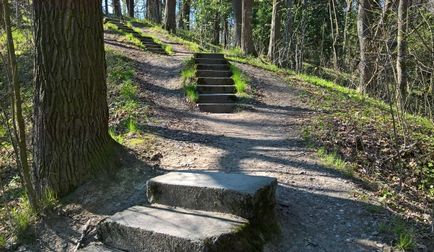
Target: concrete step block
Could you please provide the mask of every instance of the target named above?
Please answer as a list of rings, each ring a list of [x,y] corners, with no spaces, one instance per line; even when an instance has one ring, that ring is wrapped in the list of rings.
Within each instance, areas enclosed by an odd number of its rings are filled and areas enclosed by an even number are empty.
[[[205,58],[195,58],[195,63],[198,64],[228,64],[228,61],[225,59],[221,59]]]
[[[150,179],[147,184],[147,194],[149,202],[200,210],[221,212],[236,215],[248,219],[261,222],[262,218],[272,218],[274,215],[276,201],[275,194],[277,183],[276,178],[257,176],[251,176],[243,174],[233,173],[211,172],[172,172]]]
[[[217,71],[215,70],[197,70],[196,72],[196,76],[200,78],[201,77],[230,77],[232,76],[232,72],[228,70]]]
[[[200,85],[234,85],[234,81],[232,78],[226,77],[222,78],[218,77],[199,77],[197,80],[197,84]]]
[[[200,64],[196,66],[197,71],[198,70],[213,70],[215,71],[230,70],[230,68],[229,64]]]
[[[132,252],[188,252],[231,251],[252,251],[255,247],[248,240],[245,233],[249,227],[248,221],[242,218],[230,215],[194,210],[190,210],[159,205],[153,205],[149,206],[135,206],[113,215],[100,224],[98,228],[98,237],[106,245],[122,250]]]
[[[224,59],[224,55],[220,53],[195,53],[194,56],[196,58],[203,58],[220,59]]]
[[[197,85],[197,90],[200,94],[204,94],[223,93],[227,93],[232,94],[236,93],[236,89],[234,85]]]
[[[198,104],[199,103],[234,103],[237,101],[237,97],[235,94],[219,93],[214,93],[212,94],[199,94]]]
[[[199,109],[201,112],[216,113],[232,113],[234,112],[236,108],[236,104],[234,103],[230,103],[226,104],[222,103],[200,103],[196,105],[198,105]]]

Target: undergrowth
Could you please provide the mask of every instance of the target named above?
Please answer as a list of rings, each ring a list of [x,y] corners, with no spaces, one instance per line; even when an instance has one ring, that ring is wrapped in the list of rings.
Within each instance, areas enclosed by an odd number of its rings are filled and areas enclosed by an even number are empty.
[[[143,128],[147,121],[148,105],[141,100],[139,86],[136,81],[135,78],[136,73],[132,61],[119,53],[111,50],[106,50],[107,72],[107,81],[109,96],[109,108],[110,112],[109,133],[114,140],[121,144],[130,145],[134,145],[138,142],[142,142],[141,139],[146,138]]]
[[[196,85],[197,87],[195,75],[196,77],[196,70],[195,63],[193,59],[188,59],[184,64],[185,66],[182,71],[181,74],[183,85],[184,92],[187,100],[192,103],[196,103],[199,98],[199,96],[196,87]]]
[[[248,97],[247,91],[248,85],[248,81],[246,76],[242,73],[240,69],[235,66],[236,65],[231,64],[230,67],[230,68],[232,72],[233,73],[232,78],[234,81],[236,90],[239,97]]]

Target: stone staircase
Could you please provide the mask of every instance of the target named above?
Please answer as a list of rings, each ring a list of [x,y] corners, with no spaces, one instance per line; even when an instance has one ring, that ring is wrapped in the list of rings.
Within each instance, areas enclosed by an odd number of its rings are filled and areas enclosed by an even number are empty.
[[[86,248],[82,251],[126,251],[173,252],[248,251],[262,251],[263,240],[264,235],[259,227],[275,224],[275,194],[277,183],[276,178],[213,172],[172,172],[149,180],[147,184],[147,196],[151,205],[145,206],[134,206],[109,217],[98,226],[98,238],[105,244],[93,249]]]
[[[135,38],[139,39],[143,45],[146,49],[148,51],[153,53],[167,55],[167,54],[162,45],[155,42],[153,38],[151,37],[144,36],[131,28],[127,26],[121,21],[118,19],[111,18],[107,18],[108,21],[114,24],[120,29],[124,32],[132,34]]]
[[[230,113],[235,110],[237,97],[233,79],[231,78],[232,74],[229,63],[225,58],[223,54],[218,54],[196,53],[194,56],[194,60],[196,64],[197,90],[199,95],[198,104],[200,111],[214,113]]]

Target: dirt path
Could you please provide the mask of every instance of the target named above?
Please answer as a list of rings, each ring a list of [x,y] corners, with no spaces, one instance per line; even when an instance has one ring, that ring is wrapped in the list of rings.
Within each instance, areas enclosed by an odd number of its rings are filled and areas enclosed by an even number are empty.
[[[140,85],[141,96],[151,107],[148,126],[148,133],[155,135],[156,142],[150,155],[155,157],[152,163],[141,160],[132,163],[130,168],[125,170],[109,185],[86,185],[73,194],[77,203],[67,205],[58,219],[43,224],[39,248],[44,251],[72,251],[81,234],[81,230],[89,220],[94,219],[94,224],[105,216],[135,204],[144,204],[145,182],[150,177],[155,176],[158,172],[150,172],[151,165],[165,171],[176,170],[217,170],[271,176],[275,177],[279,180],[278,195],[278,211],[282,228],[282,236],[266,246],[267,251],[381,251],[386,248],[377,232],[379,223],[385,216],[374,215],[369,210],[373,205],[356,199],[355,195],[370,195],[349,180],[344,178],[331,169],[320,164],[314,152],[306,148],[301,137],[301,126],[313,112],[301,100],[296,89],[274,74],[254,67],[237,64],[251,80],[250,84],[258,95],[244,110],[233,114],[211,114],[201,113],[185,101],[180,76],[183,61],[190,56],[187,49],[178,44],[171,44],[178,53],[174,56],[155,55],[118,42],[110,36],[106,36],[106,42],[110,48],[121,52],[126,56],[135,61],[138,75],[136,80]],[[164,42],[168,42],[167,38],[159,37]]]
[[[272,251],[381,251],[387,247],[377,232],[379,223],[385,216],[373,215],[370,210],[374,207],[369,203],[360,201],[355,195],[367,195],[368,199],[370,194],[332,170],[320,164],[315,154],[304,145],[301,135],[301,125],[311,113],[315,113],[302,103],[297,88],[289,87],[286,82],[274,74],[251,66],[237,64],[251,80],[251,85],[260,96],[250,103],[248,108],[233,114],[211,114],[201,113],[187,104],[182,93],[180,77],[181,61],[189,56],[183,53],[173,57],[165,57],[157,61],[151,58],[147,61],[153,63],[152,67],[144,66],[142,76],[145,81],[152,84],[145,88],[150,98],[154,103],[154,120],[149,126],[149,131],[158,136],[157,150],[162,156],[159,165],[163,170],[190,170],[205,169],[273,176],[279,179],[278,197],[279,203],[279,213],[282,224],[282,239],[268,245],[267,250]],[[180,45],[174,45],[175,51],[188,51]]]

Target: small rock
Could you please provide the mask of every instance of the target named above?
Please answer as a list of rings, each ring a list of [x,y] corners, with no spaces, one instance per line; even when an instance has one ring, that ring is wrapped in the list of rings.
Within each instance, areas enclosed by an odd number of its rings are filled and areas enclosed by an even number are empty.
[[[162,157],[163,159],[163,155],[161,153],[157,153],[155,154],[151,157],[151,161],[159,161]]]

